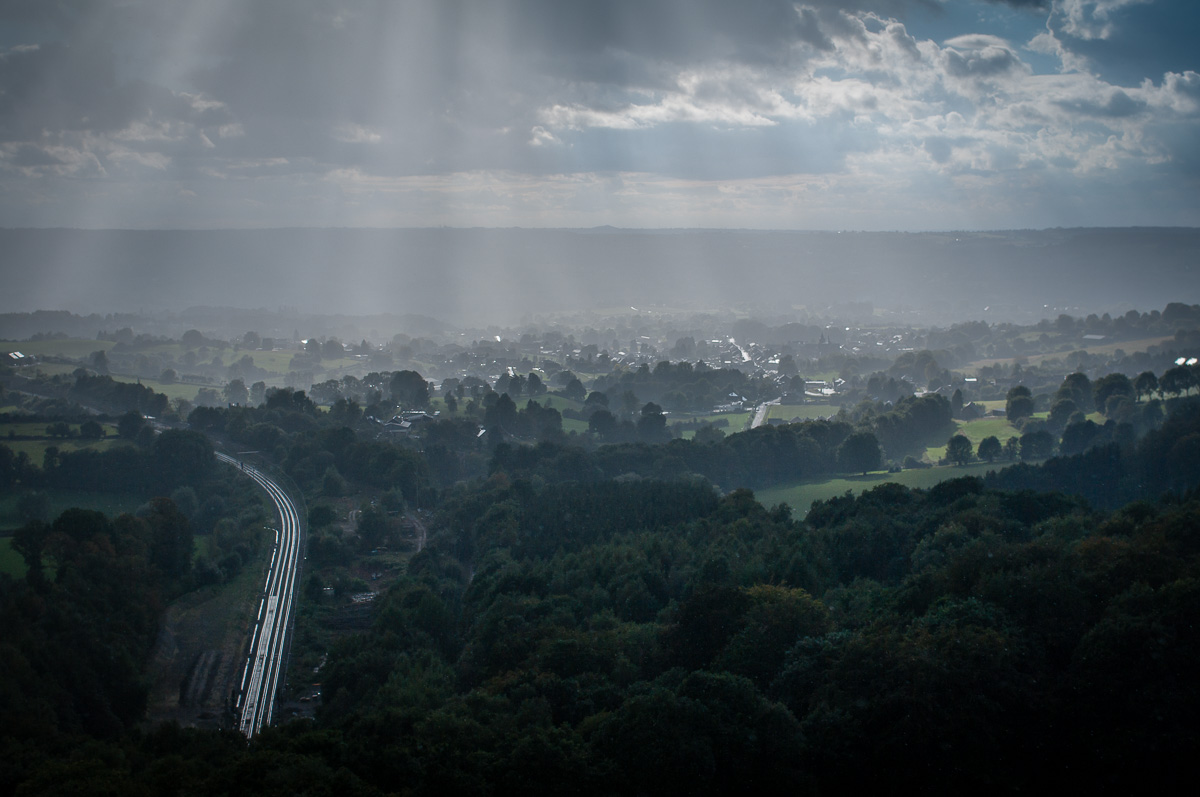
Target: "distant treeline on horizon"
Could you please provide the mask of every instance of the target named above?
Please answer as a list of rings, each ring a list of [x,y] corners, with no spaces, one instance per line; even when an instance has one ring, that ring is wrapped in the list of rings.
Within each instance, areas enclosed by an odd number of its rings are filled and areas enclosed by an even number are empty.
[[[419,315],[463,328],[512,323],[532,315],[651,305],[698,311],[751,305],[780,311],[802,306],[815,313],[856,304],[925,324],[943,324],[967,319],[1027,323],[1062,312],[1081,315],[1200,301],[1194,270],[1200,254],[1200,228],[1090,228],[1025,231],[908,233],[697,230],[597,230],[542,229],[391,229],[129,230],[0,229],[0,247],[5,253],[3,312],[26,312],[39,308],[64,308],[86,313],[148,308],[156,312],[196,307],[297,308],[297,313]]]

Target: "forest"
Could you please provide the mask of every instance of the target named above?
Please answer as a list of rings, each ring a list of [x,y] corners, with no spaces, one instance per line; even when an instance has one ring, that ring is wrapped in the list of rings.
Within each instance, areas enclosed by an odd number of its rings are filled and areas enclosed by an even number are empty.
[[[271,728],[247,744],[233,733],[138,726],[137,663],[154,631],[156,601],[170,572],[154,542],[177,516],[166,505],[144,520],[63,514],[43,533],[59,570],[56,579],[4,583],[5,642],[5,788],[20,793],[473,793],[552,792],[718,794],[737,788],[813,793],[910,781],[942,789],[1037,790],[1053,786],[1114,792],[1169,781],[1197,745],[1194,618],[1200,609],[1199,501],[1194,492],[1101,511],[1059,493],[993,490],[967,477],[921,492],[892,485],[816,505],[803,522],[781,507],[765,509],[744,489],[719,497],[704,485],[655,481],[539,484],[498,473],[479,486],[457,490],[441,504],[437,534],[380,601],[368,632],[343,637],[330,650],[322,672],[324,700],[315,718]]]
[[[0,575],[0,609],[7,630],[0,660],[0,790],[17,794],[505,794],[538,791],[602,794],[828,793],[914,782],[938,789],[1022,792],[1072,788],[1109,793],[1167,786],[1197,748],[1200,570],[1200,398],[1167,378],[1069,375],[1059,385],[1011,388],[1004,402],[1013,445],[977,448],[996,467],[919,490],[892,484],[816,502],[805,513],[757,502],[753,489],[877,468],[946,443],[963,413],[961,396],[899,394],[862,399],[832,416],[726,433],[706,427],[687,440],[668,434],[661,405],[624,400],[626,391],[663,399],[696,377],[695,370],[670,365],[600,382],[582,404],[589,430],[567,433],[551,387],[496,385],[526,394],[523,405],[484,381],[458,383],[474,411],[429,417],[418,436],[388,439],[367,414],[429,405],[429,387],[415,371],[384,374],[371,406],[339,395],[322,408],[304,390],[267,388],[258,403],[194,408],[172,428],[156,429],[145,410],[172,411],[161,395],[88,372],[58,382],[57,397],[5,396],[23,407],[21,428],[43,426],[56,442],[87,432],[112,444],[91,450],[46,445],[40,462],[0,444],[0,488],[29,495],[71,487],[102,493],[130,489],[149,497],[135,512],[115,516],[74,508],[50,518],[38,503],[10,543],[26,565],[24,577]],[[248,451],[307,498],[307,558],[288,695],[316,690],[311,709],[248,740],[233,731],[232,712],[204,728],[146,722],[147,670],[167,605],[201,588],[219,588],[269,554],[266,507],[245,479],[214,460],[214,449]],[[349,596],[367,591],[374,599],[355,610]]]

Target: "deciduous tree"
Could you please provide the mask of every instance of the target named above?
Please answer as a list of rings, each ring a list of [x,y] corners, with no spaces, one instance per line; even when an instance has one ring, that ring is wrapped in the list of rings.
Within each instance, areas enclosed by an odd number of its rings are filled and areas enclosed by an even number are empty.
[[[989,436],[980,441],[977,453],[978,457],[991,463],[1001,455],[1003,450],[1002,445],[996,436]]]
[[[418,409],[426,407],[429,401],[429,385],[419,373],[409,370],[395,372],[390,382],[389,386],[392,397],[401,407]]]
[[[857,431],[848,436],[837,448],[837,460],[842,471],[860,472],[864,475],[869,471],[879,468],[882,458],[882,454],[878,440],[873,433],[866,431]]]
[[[960,434],[956,434],[949,439],[946,449],[946,458],[950,461],[960,466],[967,464],[972,459],[972,444],[968,438]]]
[[[1006,397],[1006,414],[1009,422],[1015,424],[1019,421],[1032,415],[1035,408],[1030,389],[1023,385],[1017,385],[1009,390]]]

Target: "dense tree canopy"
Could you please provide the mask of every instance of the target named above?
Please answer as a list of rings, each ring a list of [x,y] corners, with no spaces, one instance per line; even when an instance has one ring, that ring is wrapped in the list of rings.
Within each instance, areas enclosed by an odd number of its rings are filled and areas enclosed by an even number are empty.
[[[900,453],[947,441],[954,407],[939,395],[864,402],[835,418],[683,440],[666,438],[664,403],[644,397],[643,384],[686,387],[687,368],[633,369],[590,402],[589,434],[566,436],[558,409],[480,389],[478,416],[429,422],[419,437],[388,441],[349,398],[323,413],[304,392],[275,388],[260,406],[197,408],[184,429],[98,451],[57,451],[38,465],[0,446],[0,486],[108,489],[121,482],[162,496],[115,520],[85,509],[31,518],[10,543],[30,568],[25,578],[0,577],[0,748],[9,763],[0,776],[3,792],[224,793],[614,793],[697,794],[867,791],[914,781],[938,791],[1159,790],[1198,746],[1193,665],[1200,653],[1200,550],[1195,539],[1200,467],[1200,401],[1184,398],[1119,409],[1120,380],[1102,403],[1113,412],[1103,425],[1081,417],[1083,380],[1069,378],[1053,402],[1065,420],[1059,457],[1051,457],[1056,438],[1040,419],[1029,419],[1016,446],[1026,463],[919,491],[891,484],[814,503],[802,518],[786,506],[764,507],[746,487],[877,468]],[[342,611],[320,581],[353,582],[348,572],[397,539],[398,523],[422,523],[429,537],[387,577],[392,584],[356,615],[360,632],[344,625],[321,652],[322,698],[315,718],[269,729],[248,745],[235,735],[168,728],[136,729],[147,696],[143,672],[169,597],[231,574],[255,541],[221,506],[234,492],[206,434],[258,451],[309,494],[306,604],[327,617]],[[956,434],[947,443],[948,460],[970,459],[970,439]],[[977,454],[990,461],[1014,450],[989,435]],[[1097,401],[1111,382],[1085,383]]]

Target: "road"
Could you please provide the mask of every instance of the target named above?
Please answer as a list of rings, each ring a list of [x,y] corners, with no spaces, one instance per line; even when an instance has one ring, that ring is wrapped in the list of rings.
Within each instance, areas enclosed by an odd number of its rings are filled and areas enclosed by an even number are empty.
[[[750,428],[756,428],[764,424],[766,421],[770,406],[781,404],[781,399],[774,399],[774,400],[760,404],[757,408],[754,416],[752,420]]]
[[[259,484],[270,496],[280,514],[280,522],[248,656],[243,675],[238,703],[240,729],[248,738],[271,722],[277,691],[284,674],[283,663],[294,600],[295,588],[300,557],[300,529],[299,516],[293,502],[277,484],[255,468],[218,452],[217,458],[240,469]]]

